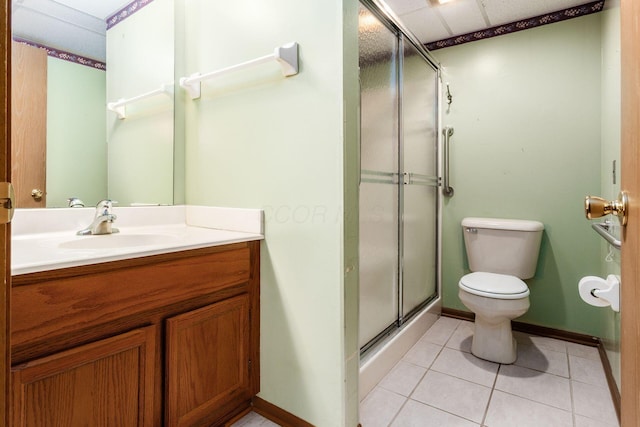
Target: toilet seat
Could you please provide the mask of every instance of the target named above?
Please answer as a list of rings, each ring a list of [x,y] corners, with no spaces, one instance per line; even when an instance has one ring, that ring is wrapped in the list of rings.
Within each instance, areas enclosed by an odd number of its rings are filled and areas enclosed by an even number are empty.
[[[482,272],[473,272],[462,277],[459,282],[459,287],[465,291],[472,294],[495,299],[518,299],[527,297],[529,294],[529,290],[525,282],[514,276],[494,273]]]

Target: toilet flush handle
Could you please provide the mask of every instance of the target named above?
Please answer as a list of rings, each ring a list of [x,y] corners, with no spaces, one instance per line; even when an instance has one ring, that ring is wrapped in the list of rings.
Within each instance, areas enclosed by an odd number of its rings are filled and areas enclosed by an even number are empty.
[[[627,225],[628,203],[628,196],[626,192],[622,191],[618,196],[618,200],[608,201],[602,198],[594,196],[587,196],[585,199],[585,214],[587,219],[595,219],[610,214],[614,214],[618,216],[621,225]]]

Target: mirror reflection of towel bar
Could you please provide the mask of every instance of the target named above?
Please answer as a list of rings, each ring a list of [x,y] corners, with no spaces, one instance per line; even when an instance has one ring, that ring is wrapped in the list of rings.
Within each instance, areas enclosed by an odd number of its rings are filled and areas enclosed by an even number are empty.
[[[159,88],[143,94],[127,99],[122,98],[115,102],[109,102],[107,105],[107,109],[116,113],[117,113],[119,119],[126,119],[126,105],[134,103],[138,101],[146,99],[160,94],[170,94],[172,89],[172,84],[163,84]]]

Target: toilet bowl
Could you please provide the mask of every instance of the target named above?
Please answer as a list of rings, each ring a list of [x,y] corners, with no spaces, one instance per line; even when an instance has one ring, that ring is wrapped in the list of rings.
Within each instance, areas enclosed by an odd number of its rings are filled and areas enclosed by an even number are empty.
[[[462,303],[475,314],[475,325],[471,348],[472,354],[480,358],[498,363],[509,364],[515,362],[517,355],[516,342],[512,335],[511,320],[525,314],[530,306],[529,299],[529,289],[523,281],[514,276],[483,272],[474,272],[461,277],[459,284],[459,297]]]
[[[534,276],[538,257],[543,228],[543,224],[537,221],[487,218],[465,218],[462,222],[465,246],[471,273],[464,275],[459,282],[459,299],[475,316],[475,326],[471,350],[474,356],[497,363],[510,364],[516,361],[517,355],[516,342],[511,331],[511,320],[523,315],[529,308],[529,288],[523,280]]]

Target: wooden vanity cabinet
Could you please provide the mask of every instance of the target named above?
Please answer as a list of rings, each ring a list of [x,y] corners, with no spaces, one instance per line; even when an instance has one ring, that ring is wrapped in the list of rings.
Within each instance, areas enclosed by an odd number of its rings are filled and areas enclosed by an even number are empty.
[[[166,425],[170,427],[203,424],[208,426],[239,402],[249,399],[253,396],[250,383],[250,328],[249,319],[250,303],[247,295],[241,295],[218,303],[168,319],[167,324],[167,374]]]
[[[155,347],[155,326],[150,326],[32,361],[14,368],[12,378],[13,402],[13,427],[42,426],[82,426],[103,427],[112,426],[133,427],[138,426],[153,427],[152,397],[153,391]]]
[[[13,418],[15,427],[50,426],[218,426],[249,407],[252,398],[259,390],[259,242],[255,241],[181,252],[18,276],[13,277],[11,311]]]

